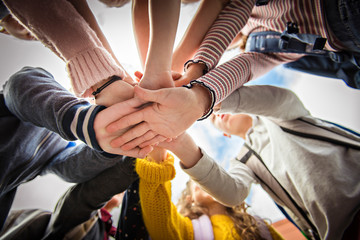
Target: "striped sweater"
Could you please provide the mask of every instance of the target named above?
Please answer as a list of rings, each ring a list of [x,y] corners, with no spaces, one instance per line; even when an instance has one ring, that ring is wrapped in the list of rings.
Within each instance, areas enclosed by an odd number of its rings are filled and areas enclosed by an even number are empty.
[[[243,84],[264,74],[280,64],[296,60],[303,55],[297,54],[278,53],[268,54],[258,53],[254,52],[250,53],[242,53],[225,63],[215,68],[224,52],[238,33],[241,31],[245,36],[252,32],[267,31],[284,32],[287,22],[293,22],[298,24],[300,34],[305,33],[320,35],[328,39],[325,49],[330,50],[340,50],[344,49],[340,43],[332,33],[326,23],[322,7],[321,0],[272,0],[265,6],[255,6],[256,0],[231,0],[224,8],[219,15],[217,19],[209,30],[196,54],[190,62],[201,62],[207,65],[208,73],[198,79],[198,81],[202,82],[215,93],[215,104],[220,102]]]

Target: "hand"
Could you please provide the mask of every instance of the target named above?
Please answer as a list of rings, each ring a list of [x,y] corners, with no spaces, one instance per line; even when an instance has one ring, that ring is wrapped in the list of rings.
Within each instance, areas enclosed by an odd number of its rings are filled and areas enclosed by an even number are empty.
[[[163,148],[158,147],[154,147],[153,151],[151,151],[147,157],[147,160],[153,162],[159,163],[163,162],[166,158],[167,154],[167,150]]]
[[[196,144],[189,134],[185,132],[179,136],[175,139],[174,139],[170,142],[163,142],[158,145],[160,147],[167,149],[172,152],[179,158],[181,163],[184,168],[190,168],[194,166],[201,159],[203,155],[200,149]]]
[[[179,80],[182,76],[179,72],[172,71],[171,73],[173,81],[175,81]],[[141,71],[137,71],[133,74],[135,75],[135,80],[138,82],[140,82],[143,76],[143,73],[139,72]]]
[[[177,87],[189,84],[191,82],[189,81],[195,80],[202,76],[203,76],[203,71],[204,71],[206,67],[204,64],[200,63],[193,63],[188,67],[186,71],[181,77],[176,80],[175,81],[175,86]]]
[[[172,78],[172,73],[167,71],[165,72],[157,73],[159,72],[153,73],[147,73],[145,72],[140,81],[139,85],[143,88],[155,90],[155,89],[166,88],[174,87],[175,86]]]
[[[6,34],[11,35],[17,38],[24,40],[36,40],[36,39],[32,34],[31,32],[30,32],[24,27],[14,18],[13,18],[11,14],[10,14],[6,16],[1,20],[0,25],[3,29],[0,32]]]
[[[176,88],[171,88],[155,90],[147,90],[137,86],[135,88],[135,98],[140,102],[153,102],[138,111],[133,111],[128,115],[123,117],[116,121],[110,124],[106,129],[110,134],[131,126],[136,125],[121,136],[115,139],[110,143],[113,148],[121,147],[124,150],[129,150],[143,143],[138,138],[143,138],[143,135],[151,131],[167,138],[173,138],[179,135],[192,125],[195,121],[201,117],[210,104],[211,100],[207,89],[201,86],[196,85],[190,89],[182,87]]]
[[[111,106],[98,113],[95,118],[94,123],[94,128],[96,136],[97,141],[102,149],[106,152],[114,154],[124,155],[133,157],[144,158],[147,154],[153,150],[153,147],[148,145],[143,147],[144,148],[135,147],[129,151],[125,151],[119,148],[115,148],[111,146],[112,139],[115,139],[130,128],[121,129],[114,131],[110,133],[106,131],[106,127],[111,123],[128,114],[130,114],[138,110],[138,107],[145,103],[139,99],[133,98],[127,101],[118,103]],[[160,141],[163,141],[165,138],[157,135],[150,130],[149,133],[144,135],[140,138],[143,142],[147,141],[150,145]]]
[[[131,77],[126,75],[122,80],[119,80],[112,83],[101,91],[96,97],[95,101],[97,105],[102,105],[107,107],[120,102],[133,98],[134,94],[134,87],[136,83]],[[109,80],[107,79],[93,86],[93,90],[95,90],[100,87]]]

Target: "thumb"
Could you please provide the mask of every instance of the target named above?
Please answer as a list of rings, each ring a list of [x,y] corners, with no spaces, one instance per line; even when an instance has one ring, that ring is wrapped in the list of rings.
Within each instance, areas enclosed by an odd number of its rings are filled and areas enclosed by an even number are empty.
[[[134,87],[135,97],[147,102],[152,102],[161,103],[162,98],[161,91],[162,90],[152,90],[143,88],[139,86],[136,86]]]

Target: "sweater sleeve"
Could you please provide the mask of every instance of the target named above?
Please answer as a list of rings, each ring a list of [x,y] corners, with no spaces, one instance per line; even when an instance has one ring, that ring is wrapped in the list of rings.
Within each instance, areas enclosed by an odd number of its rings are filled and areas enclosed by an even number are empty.
[[[269,230],[273,240],[284,240],[284,238],[275,228],[270,225],[267,225],[267,226]]]
[[[175,177],[174,158],[169,153],[165,162],[159,163],[151,162],[145,159],[137,159],[136,166],[136,170],[140,178],[139,189],[140,200],[144,222],[147,229],[152,239],[194,239],[193,227],[190,219],[181,215],[177,210],[171,199],[171,180]]]
[[[238,89],[221,103],[221,108],[219,112],[223,113],[227,112],[236,113],[245,113],[263,116],[266,117],[270,117],[282,120],[291,120],[310,115],[309,111],[305,108],[303,104],[296,94],[290,90],[283,88],[265,85],[254,85],[252,86],[244,86]]]
[[[231,168],[227,171],[221,167],[218,163],[211,158],[202,150],[203,156],[193,168],[183,169],[183,170],[207,192],[223,204],[227,206],[235,206],[241,204],[245,199],[249,193],[251,184],[255,182],[255,177],[252,171],[244,164],[234,159],[231,161]]]
[[[96,83],[109,77],[115,75],[122,77],[124,76],[124,72],[117,64],[110,54],[104,47],[96,34],[85,20],[76,10],[70,2],[65,0],[50,1],[36,0],[29,1],[23,0],[4,0],[5,4],[12,14],[42,42],[45,46],[49,47],[52,51],[65,61],[68,73],[69,74],[73,90],[77,96],[90,96],[90,92],[89,88]]]
[[[268,54],[253,52],[249,52],[245,53],[241,53],[232,59],[220,65],[206,74],[196,80],[201,82],[215,93],[215,104],[221,102],[235,90],[244,85],[244,84],[265,74],[277,66],[281,64],[296,60],[303,55],[297,54],[284,54],[280,53],[274,54]]]
[[[206,64],[208,70],[212,69],[216,66],[225,50],[230,44],[235,37],[239,32],[245,25],[255,4],[255,0],[250,0],[246,1],[240,0],[231,0],[224,8],[220,13],[206,35],[199,49],[196,53],[193,60],[189,62],[202,62]]]

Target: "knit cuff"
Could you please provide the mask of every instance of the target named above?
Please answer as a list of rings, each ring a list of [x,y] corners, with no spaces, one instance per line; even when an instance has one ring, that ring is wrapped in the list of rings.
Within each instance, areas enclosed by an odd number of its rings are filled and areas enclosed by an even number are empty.
[[[64,116],[62,123],[63,128],[67,136],[72,140],[81,140],[90,147],[99,151],[103,151],[97,142],[96,137],[95,131],[93,127],[94,121],[97,113],[106,108],[102,106],[87,104],[77,104],[69,109]]]
[[[166,182],[171,180],[175,177],[174,158],[171,154],[167,154],[167,158],[162,162],[161,163],[151,162],[146,159],[137,159],[136,164],[136,172],[138,173],[139,177],[149,182],[160,183]]]
[[[108,52],[103,48],[99,47],[91,50],[85,51],[78,54],[74,57],[68,60],[67,65],[67,69],[70,75],[71,82],[73,90],[76,96],[86,97],[90,97],[92,91],[90,88],[95,84],[114,75],[116,75],[122,78],[124,77],[124,70],[119,66]]]

